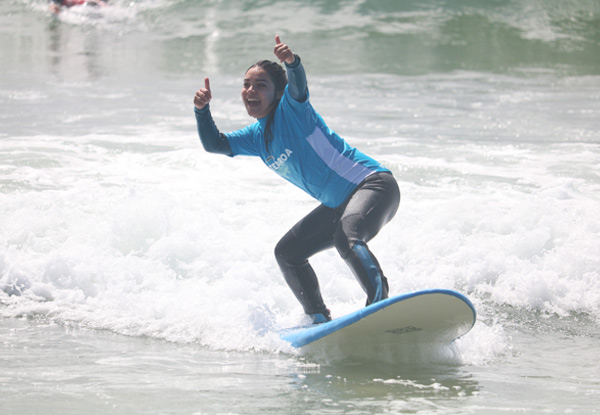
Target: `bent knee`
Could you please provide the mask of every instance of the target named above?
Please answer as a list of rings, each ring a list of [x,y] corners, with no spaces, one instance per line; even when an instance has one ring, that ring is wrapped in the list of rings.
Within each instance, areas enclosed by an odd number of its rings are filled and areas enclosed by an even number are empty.
[[[357,240],[349,237],[347,233],[343,231],[343,230],[340,226],[336,231],[334,238],[334,244],[340,256],[345,260],[350,254],[353,246],[356,244]]]
[[[347,258],[355,244],[363,240],[363,236],[359,230],[360,225],[364,219],[364,215],[355,214],[353,215],[347,216],[341,219],[335,231],[334,240],[335,247],[343,259]]]
[[[284,238],[278,242],[274,249],[274,253],[276,260],[281,267],[291,267],[302,265],[306,263],[307,259],[303,254],[301,249],[296,244],[291,242],[285,238]]]
[[[280,240],[276,245],[274,249],[274,255],[278,263],[289,263],[290,254],[289,250],[287,246],[283,240]]]

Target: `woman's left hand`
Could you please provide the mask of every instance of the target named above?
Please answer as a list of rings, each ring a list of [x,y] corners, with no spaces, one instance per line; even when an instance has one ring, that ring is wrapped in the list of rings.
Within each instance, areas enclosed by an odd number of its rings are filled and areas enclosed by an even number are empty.
[[[285,62],[288,64],[293,64],[296,58],[294,54],[288,45],[281,42],[279,35],[275,35],[275,40],[276,44],[274,49],[274,53],[281,62]]]

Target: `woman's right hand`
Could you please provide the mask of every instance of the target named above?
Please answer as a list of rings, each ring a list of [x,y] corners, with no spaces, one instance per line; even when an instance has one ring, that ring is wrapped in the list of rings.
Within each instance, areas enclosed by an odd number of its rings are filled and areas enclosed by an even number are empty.
[[[209,79],[208,76],[205,80],[205,87],[199,89],[196,93],[194,97],[194,104],[197,109],[201,109],[205,107],[210,101],[212,97],[210,87]]]

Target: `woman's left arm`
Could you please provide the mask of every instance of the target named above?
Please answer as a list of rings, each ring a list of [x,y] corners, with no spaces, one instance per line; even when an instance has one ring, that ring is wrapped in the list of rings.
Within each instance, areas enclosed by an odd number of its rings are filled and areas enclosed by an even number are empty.
[[[304,102],[308,96],[308,92],[306,76],[304,68],[298,55],[295,55],[295,61],[291,65],[285,64],[286,65],[288,80],[288,89],[291,97],[295,100],[299,102]]]
[[[287,70],[288,82],[288,89],[291,97],[298,102],[303,102],[307,99],[308,91],[305,71],[299,56],[294,54],[288,45],[281,42],[280,37],[276,34],[275,39],[276,44],[274,50],[274,54],[278,57],[281,62],[284,62]]]

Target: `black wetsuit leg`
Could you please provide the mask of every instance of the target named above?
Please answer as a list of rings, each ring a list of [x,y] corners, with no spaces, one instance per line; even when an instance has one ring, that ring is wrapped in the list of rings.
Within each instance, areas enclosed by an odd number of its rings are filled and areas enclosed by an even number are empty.
[[[307,314],[327,313],[327,310],[322,298],[317,278],[308,258],[319,252],[334,247],[334,235],[339,215],[335,210],[322,205],[320,205],[290,229],[279,242],[275,249],[275,256],[286,281]]]
[[[307,314],[327,313],[327,311],[321,295],[318,280],[308,260],[314,254],[335,246],[355,275],[368,296],[367,304],[386,298],[388,289],[387,282],[376,259],[367,246],[367,242],[376,235],[379,231],[396,213],[401,198],[396,181],[390,173],[379,173],[370,176],[362,182],[345,203],[337,208],[329,208],[323,205],[319,206],[299,222],[280,240],[275,249],[275,255],[286,281],[303,307]]]
[[[391,173],[378,173],[370,176],[361,183],[345,204],[337,210],[342,210],[334,238],[335,245],[339,253],[346,262],[367,294],[367,305],[387,298],[389,289],[387,279],[384,275],[376,258],[367,246],[367,242],[377,235],[381,228],[393,218],[397,211],[400,201],[400,192],[396,181]]]

